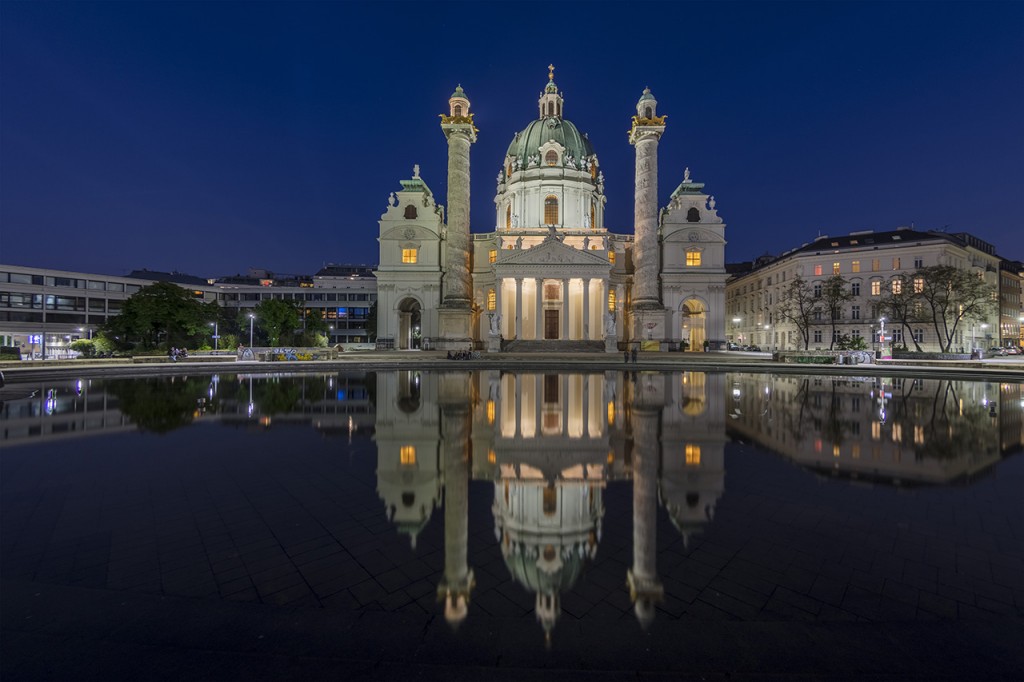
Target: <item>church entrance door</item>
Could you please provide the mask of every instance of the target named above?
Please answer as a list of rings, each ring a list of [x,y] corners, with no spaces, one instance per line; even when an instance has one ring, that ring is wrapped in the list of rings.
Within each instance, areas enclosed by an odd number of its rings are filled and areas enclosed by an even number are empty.
[[[558,340],[559,336],[559,310],[555,309],[548,309],[544,311],[544,339]]]

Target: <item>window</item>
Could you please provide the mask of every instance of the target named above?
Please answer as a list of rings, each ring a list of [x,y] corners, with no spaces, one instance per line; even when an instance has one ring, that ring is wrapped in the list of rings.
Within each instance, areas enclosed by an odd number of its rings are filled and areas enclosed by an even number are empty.
[[[686,267],[697,267],[701,265],[701,252],[699,251],[691,250],[686,252]]]
[[[880,296],[881,283],[878,279],[871,282],[871,296]]]
[[[553,167],[557,165],[558,157],[557,152],[553,150],[549,150],[545,156],[545,162],[547,166]]]
[[[851,332],[851,337],[855,339],[857,339],[861,338],[861,331],[858,329],[853,329]]]
[[[813,285],[813,296],[816,298],[820,298],[822,294],[822,286],[819,282]]]
[[[608,252],[608,257],[610,265],[615,263],[616,255],[614,250],[610,249]]]
[[[493,249],[489,250],[488,255],[489,263],[495,263],[497,258],[497,250]]]
[[[903,332],[902,328],[894,328],[891,333],[891,339],[893,342],[898,344],[903,342]]]
[[[489,289],[487,295],[487,310],[492,311],[496,310],[496,291],[493,289]]]
[[[851,265],[851,269],[853,273],[859,273],[860,271],[860,261],[858,260],[854,260]]]
[[[488,424],[494,424],[496,416],[496,405],[494,400],[488,400],[486,404],[486,412]],[[489,454],[489,460],[492,464],[495,460],[493,459],[494,455],[493,449]]]
[[[914,267],[915,269],[919,269],[923,267],[923,259],[919,257],[914,259]]]
[[[876,258],[872,260],[872,272],[876,272],[880,270],[880,259]]]
[[[553,102],[549,102],[548,105],[548,115],[550,116],[554,116],[555,111],[554,104]]]
[[[840,263],[838,262],[834,262],[832,268],[833,275],[839,275],[840,273]]]
[[[592,200],[590,208],[590,229],[597,229],[595,218],[596,216],[596,206]]]
[[[923,343],[924,339],[924,334],[923,329],[919,328],[913,330],[913,336],[914,340],[918,343]]]
[[[506,228],[511,228],[512,224],[512,216],[511,205],[509,204],[506,209],[506,217],[505,215]]]
[[[458,104],[457,103],[454,107],[454,116],[457,117],[461,117],[462,115],[462,106]]]
[[[558,201],[557,197],[550,195],[545,198],[544,205],[544,223],[547,225],[554,225],[558,223],[559,212]]]
[[[699,466],[701,459],[701,450],[700,445],[694,444],[686,444],[685,449],[685,462],[687,466]]]
[[[896,270],[900,269],[900,258],[895,256],[892,260],[892,270]]]
[[[861,286],[859,282],[852,282],[851,285],[851,294],[854,296],[861,296]]]
[[[646,107],[644,111],[644,115],[646,119],[651,119],[653,115],[652,108],[650,107]]]
[[[821,343],[822,341],[822,331],[820,330],[814,330],[813,337],[814,342],[817,343]]]
[[[691,207],[687,213],[687,222],[700,222],[700,214],[699,210],[695,207]]]
[[[404,215],[405,219],[417,219],[417,208],[413,205],[407,205],[405,209]]]
[[[814,266],[814,275],[817,276],[821,276],[823,273],[823,266],[820,264],[818,264]]]
[[[414,446],[410,445],[405,445],[400,447],[400,463],[407,466],[416,465],[416,451]]]
[[[616,305],[616,294],[615,289],[609,289],[608,296],[608,307],[609,311],[614,312]]]
[[[851,308],[851,319],[858,320],[860,319],[860,305],[853,305]]]
[[[402,248],[402,263],[409,264],[414,264],[418,261],[416,248]]]
[[[902,293],[902,280],[898,279],[893,279],[891,283],[891,290],[894,295],[898,295]]]
[[[915,294],[922,293],[924,289],[924,279],[921,277],[915,277],[913,281],[913,290]]]

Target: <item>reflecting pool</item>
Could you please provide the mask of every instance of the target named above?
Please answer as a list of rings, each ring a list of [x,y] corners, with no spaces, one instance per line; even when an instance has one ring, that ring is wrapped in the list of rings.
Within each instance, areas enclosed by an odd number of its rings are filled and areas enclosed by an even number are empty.
[[[569,374],[397,371],[322,375],[234,375],[71,381],[6,387],[1,396],[2,565],[5,586],[38,584],[192,599],[195,605],[236,602],[287,608],[289,613],[397,614],[438,619],[447,631],[410,643],[422,650],[447,650],[497,627],[508,634],[487,645],[502,652],[574,649],[597,622],[607,647],[633,667],[645,667],[632,643],[675,622],[864,623],[1019,620],[1024,614],[1023,385],[929,379],[683,372]]]

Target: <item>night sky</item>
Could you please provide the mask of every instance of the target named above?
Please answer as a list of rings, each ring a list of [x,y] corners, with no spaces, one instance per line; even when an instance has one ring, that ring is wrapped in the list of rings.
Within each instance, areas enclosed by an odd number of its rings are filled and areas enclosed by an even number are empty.
[[[388,197],[417,164],[440,202],[446,203],[446,143],[438,121],[456,84],[464,85],[481,134],[472,151],[472,231],[493,231],[495,178],[512,135],[538,116],[536,102],[552,61],[567,115],[592,140],[606,176],[607,224],[615,233],[633,231],[633,151],[626,134],[641,89],[650,86],[669,122],[659,150],[659,204],[664,206],[687,166],[716,201],[727,228],[729,262],[790,249],[819,235],[904,226],[974,232],[1012,259],[1024,257],[1024,3],[690,4],[493,3],[325,4],[137,3],[53,4],[0,2],[0,263],[115,274],[142,267],[216,277],[261,267],[281,273],[314,273],[324,262],[376,264],[378,220]]]

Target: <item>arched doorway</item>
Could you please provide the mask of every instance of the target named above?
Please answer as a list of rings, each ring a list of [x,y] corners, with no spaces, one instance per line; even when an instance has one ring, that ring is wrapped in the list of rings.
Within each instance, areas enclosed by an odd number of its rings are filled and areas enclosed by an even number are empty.
[[[413,298],[404,298],[398,306],[398,333],[396,337],[396,349],[409,349],[420,348],[421,342],[421,307],[419,301]]]
[[[683,304],[680,311],[682,319],[681,340],[687,344],[687,350],[695,352],[703,352],[706,335],[705,329],[707,314],[703,303],[695,299],[687,299]]]

